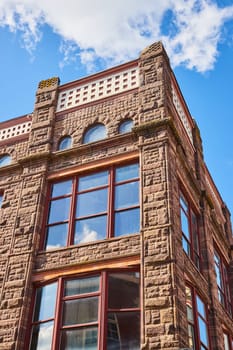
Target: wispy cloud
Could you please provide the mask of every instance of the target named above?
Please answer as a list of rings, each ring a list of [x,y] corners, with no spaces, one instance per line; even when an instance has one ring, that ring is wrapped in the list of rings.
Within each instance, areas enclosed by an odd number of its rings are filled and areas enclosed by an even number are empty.
[[[42,39],[43,25],[47,23],[61,38],[61,51],[64,57],[62,66],[78,58],[89,70],[94,68],[97,59],[101,59],[108,63],[115,64],[136,57],[141,49],[155,41],[159,40],[163,41],[169,54],[173,66],[184,65],[190,69],[195,69],[200,72],[204,72],[213,68],[218,55],[218,46],[226,33],[223,28],[227,21],[233,21],[233,6],[219,7],[215,0],[147,0],[143,1],[127,0],[119,0],[115,2],[107,0],[49,0],[1,0],[0,7],[0,26],[6,26],[13,32],[20,31],[23,45],[31,54],[35,51],[37,43]]]

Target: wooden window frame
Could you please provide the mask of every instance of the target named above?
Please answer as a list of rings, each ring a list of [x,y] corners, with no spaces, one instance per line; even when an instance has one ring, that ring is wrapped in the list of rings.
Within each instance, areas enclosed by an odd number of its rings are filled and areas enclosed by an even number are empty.
[[[193,328],[194,332],[194,336],[195,348],[197,350],[205,349],[206,350],[211,350],[211,346],[209,330],[209,325],[207,309],[207,305],[203,299],[193,286],[187,283],[185,288],[189,288],[189,289],[191,293],[191,298],[193,317],[193,321],[192,323],[187,320],[188,324],[191,324]],[[204,323],[206,327],[207,333],[206,335],[208,343],[208,348],[202,341],[201,343],[200,330],[199,323],[199,319],[201,319]],[[199,312],[197,302],[197,297],[200,299],[204,306],[204,309],[205,317]],[[186,301],[186,308],[188,304],[186,299]]]
[[[182,246],[184,251],[194,263],[198,270],[201,271],[201,264],[200,243],[199,220],[199,215],[186,195],[183,190],[180,190],[179,195],[179,200],[180,218],[182,237]],[[182,211],[185,216],[186,216],[188,224],[188,229],[190,237],[190,240],[183,231],[182,226]],[[189,255],[185,250],[183,246],[183,240],[185,240],[188,245],[190,251]],[[192,215],[195,215],[196,223],[196,234],[195,231],[194,226],[192,223]],[[187,212],[182,206],[181,201],[185,202],[187,207]],[[194,236],[197,241],[197,249],[195,248],[194,241]]]
[[[129,268],[125,269],[111,269],[107,271],[105,270],[71,276],[67,276],[59,277],[53,281],[49,281],[45,284],[39,284],[35,286],[34,294],[31,309],[31,324],[28,330],[27,340],[25,343],[25,350],[30,349],[30,346],[33,326],[48,321],[46,320],[33,322],[36,300],[36,293],[38,288],[44,287],[52,283],[57,283],[55,310],[53,320],[54,320],[54,324],[52,337],[51,350],[60,349],[62,329],[80,329],[84,326],[98,326],[98,342],[97,349],[106,349],[107,339],[108,312],[118,312],[122,313],[127,312],[141,312],[140,307],[140,275],[139,278],[138,285],[139,303],[138,307],[118,308],[109,308],[108,303],[108,281],[109,275],[116,273],[139,273],[139,268]],[[64,301],[91,297],[95,296],[99,296],[98,307],[98,319],[96,322],[67,326],[62,325],[62,309]],[[99,290],[94,292],[89,292],[84,294],[76,295],[68,297],[64,295],[64,287],[65,281],[81,278],[89,277],[93,277],[96,276],[100,276]],[[139,330],[139,338],[140,336],[140,328]]]
[[[140,199],[137,204],[118,209],[114,209],[115,192],[116,186],[138,182],[140,187],[140,176],[131,178],[126,180],[116,182],[115,175],[117,169],[125,166],[136,165],[140,166],[137,159],[136,161],[119,164],[114,164],[108,167],[101,168],[96,171],[86,172],[80,173],[71,177],[65,178],[59,181],[50,182],[47,196],[43,228],[44,233],[41,241],[40,250],[46,250],[47,230],[50,227],[67,223],[68,225],[68,230],[66,240],[66,244],[59,247],[62,248],[69,246],[76,245],[74,241],[75,239],[74,235],[75,231],[75,222],[82,219],[75,217],[77,198],[78,194],[93,192],[97,189],[102,189],[106,188],[108,192],[107,195],[107,208],[106,212],[97,213],[81,218],[94,218],[105,214],[107,218],[107,223],[106,236],[102,239],[107,239],[115,237],[114,234],[114,228],[115,214],[117,213],[135,209],[140,209]],[[60,199],[67,198],[70,197],[70,207],[68,219],[60,222],[48,223],[50,203],[55,200]],[[101,172],[108,171],[108,182],[106,185],[93,187],[84,191],[78,191],[78,179],[83,176],[101,173]],[[71,193],[55,197],[52,197],[52,191],[53,185],[61,183],[70,180],[72,181],[72,188]],[[88,242],[90,243],[96,242],[95,240]],[[82,242],[76,244],[83,244]]]
[[[230,290],[228,272],[229,268],[225,260],[219,250],[215,248],[214,251],[214,264],[216,276],[216,282],[218,290],[218,299],[221,304],[230,316],[232,319],[233,315],[233,307],[231,298],[230,294]],[[218,284],[216,269],[217,267],[220,275],[220,278],[222,282],[222,286]],[[218,258],[218,262],[217,264],[216,257]]]

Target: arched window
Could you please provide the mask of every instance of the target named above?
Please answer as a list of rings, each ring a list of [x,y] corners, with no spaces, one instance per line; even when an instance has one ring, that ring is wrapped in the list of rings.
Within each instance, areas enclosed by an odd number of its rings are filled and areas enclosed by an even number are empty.
[[[106,138],[106,128],[103,124],[99,123],[92,126],[85,132],[83,139],[83,144],[93,142]]]
[[[133,121],[131,119],[127,119],[123,121],[122,121],[119,127],[119,132],[120,134],[130,132],[132,129],[133,125]]]
[[[2,167],[10,164],[11,162],[11,156],[7,154],[6,154],[0,157],[0,167]]]
[[[69,136],[64,136],[66,137],[62,137],[59,142],[58,146],[58,150],[64,150],[70,148],[72,143],[72,138]]]

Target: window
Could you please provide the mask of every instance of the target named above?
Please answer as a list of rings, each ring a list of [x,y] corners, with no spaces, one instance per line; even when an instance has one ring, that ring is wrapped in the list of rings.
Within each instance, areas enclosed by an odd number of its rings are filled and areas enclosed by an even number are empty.
[[[138,164],[130,164],[111,168],[103,171],[75,177],[51,185],[50,194],[48,216],[46,228],[46,237],[45,248],[49,249],[74,244],[78,244],[113,237],[137,233],[139,232],[139,169]]]
[[[1,209],[3,201],[3,193],[0,193],[0,209]]]
[[[72,138],[70,136],[66,136],[62,138],[61,138],[58,145],[58,150],[64,150],[70,148],[72,143]]]
[[[183,248],[186,253],[193,261],[198,269],[200,269],[200,257],[199,238],[198,223],[198,219],[196,214],[188,202],[183,194],[181,192],[180,197],[180,215],[181,219],[182,239],[182,244]]]
[[[87,143],[98,141],[102,139],[106,138],[106,127],[102,124],[98,123],[100,124],[95,124],[95,125],[90,127],[85,133],[84,135],[83,142],[84,144]]]
[[[2,167],[10,164],[11,162],[11,156],[7,154],[6,154],[0,157],[0,167]]]
[[[224,307],[228,313],[232,316],[232,306],[230,292],[228,276],[228,269],[226,264],[216,250],[215,249],[214,258],[215,270],[218,289],[218,297],[220,302]]]
[[[186,285],[186,303],[187,311],[188,329],[189,347],[194,350],[206,350],[210,349],[209,344],[208,327],[206,311],[206,307],[200,296],[196,293],[194,289]]]
[[[233,350],[233,338],[232,338],[227,334],[225,333],[223,334],[224,338],[224,350]]]
[[[133,121],[131,119],[127,119],[123,121],[122,121],[119,127],[119,133],[126,133],[131,131],[133,126]]]
[[[67,279],[58,279],[56,282],[37,288],[36,292],[34,309],[31,328],[30,350],[55,349],[63,350],[72,349],[88,350],[99,349],[107,349],[112,350],[117,349],[140,350],[140,318],[139,277],[139,273],[133,271],[121,272],[117,272],[103,272],[95,275],[74,277]]]

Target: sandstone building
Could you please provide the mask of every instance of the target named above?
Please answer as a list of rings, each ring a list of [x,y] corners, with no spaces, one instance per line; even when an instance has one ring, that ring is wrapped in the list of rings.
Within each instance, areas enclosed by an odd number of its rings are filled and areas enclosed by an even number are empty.
[[[33,113],[0,123],[0,350],[60,350],[80,349],[117,350],[158,349],[233,350],[233,318],[232,311],[233,277],[233,243],[229,212],[212,180],[204,161],[201,138],[197,125],[190,115],[162,45],[158,42],[145,49],[136,60],[61,86],[57,77],[42,81],[38,85]]]

